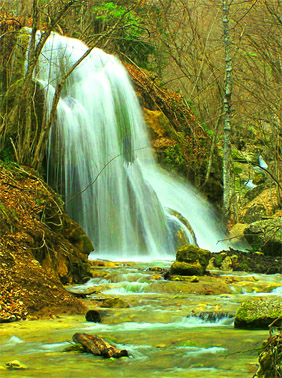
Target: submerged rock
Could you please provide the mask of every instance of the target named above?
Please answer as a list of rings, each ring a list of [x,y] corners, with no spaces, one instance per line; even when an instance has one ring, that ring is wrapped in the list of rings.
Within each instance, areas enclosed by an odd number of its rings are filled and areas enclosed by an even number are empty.
[[[26,370],[27,368],[27,366],[23,364],[19,361],[18,360],[14,360],[10,362],[7,362],[6,365],[6,369],[9,370]]]
[[[94,294],[98,293],[97,292],[93,287],[86,287],[80,286],[82,287],[66,287],[66,290],[70,293],[74,295],[75,297],[80,298],[87,298],[87,296]]]
[[[128,308],[129,306],[129,304],[123,300],[117,297],[112,298],[98,299],[98,301],[101,301],[101,307],[108,308]]]
[[[235,316],[234,325],[235,328],[252,329],[268,329],[269,325],[275,320],[282,315],[282,299],[265,299],[259,298],[249,301],[243,302],[237,311]]]
[[[206,271],[209,260],[211,256],[211,252],[207,250],[202,249],[194,245],[185,245],[179,248],[176,255],[176,261],[172,264],[170,268],[169,275],[173,275],[194,276],[203,275]]]
[[[199,282],[199,277],[197,275],[189,276],[178,275],[174,275],[169,278],[173,281],[183,281],[188,282],[195,283]]]
[[[206,321],[209,322],[215,322],[225,318],[230,319],[234,318],[234,314],[228,313],[229,312],[217,311],[201,311],[197,316],[201,319]]]

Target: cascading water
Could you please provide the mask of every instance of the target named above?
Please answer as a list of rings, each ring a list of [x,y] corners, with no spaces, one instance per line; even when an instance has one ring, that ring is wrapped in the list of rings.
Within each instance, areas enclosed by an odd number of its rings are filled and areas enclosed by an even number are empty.
[[[57,108],[57,121],[51,129],[49,140],[48,165],[48,180],[64,197],[68,214],[81,225],[93,242],[95,249],[95,256],[103,256],[123,258],[146,256],[153,258],[173,257],[175,253],[175,244],[171,224],[177,225],[181,222],[170,212],[172,208],[188,219],[194,229],[200,247],[216,250],[222,249],[222,245],[216,245],[217,240],[221,238],[213,220],[214,215],[207,211],[207,206],[190,188],[179,183],[156,167],[139,104],[126,71],[122,65],[115,57],[95,48],[72,73],[67,80]],[[35,77],[45,90],[48,110],[50,108],[56,85],[62,76],[87,51],[87,46],[78,40],[67,38],[53,33],[47,41],[41,54]],[[190,242],[196,242],[183,223],[182,225]]]

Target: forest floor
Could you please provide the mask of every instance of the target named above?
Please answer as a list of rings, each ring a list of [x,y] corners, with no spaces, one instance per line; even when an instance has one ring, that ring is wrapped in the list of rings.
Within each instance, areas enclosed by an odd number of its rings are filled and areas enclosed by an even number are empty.
[[[55,206],[56,199],[47,186],[34,172],[27,168],[14,165],[7,166],[1,165],[0,188],[1,197],[0,206],[0,229],[1,233],[0,246],[0,322],[5,322],[23,319],[29,316],[37,315],[53,315],[57,313],[83,313],[85,308],[82,302],[66,291],[60,279],[66,273],[59,270],[68,270],[64,259],[59,260],[58,256],[62,248],[68,248],[74,252],[74,247],[55,228],[52,230],[46,219],[50,210],[50,201]],[[53,262],[49,261],[53,258]]]

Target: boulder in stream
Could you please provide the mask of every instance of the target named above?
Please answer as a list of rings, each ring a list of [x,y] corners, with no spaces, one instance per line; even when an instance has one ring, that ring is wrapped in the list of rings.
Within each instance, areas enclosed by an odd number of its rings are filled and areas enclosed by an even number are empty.
[[[207,250],[198,247],[194,245],[188,245],[186,244],[178,249],[176,256],[176,261],[172,264],[170,268],[169,275],[181,275],[185,276],[202,275],[206,272],[207,265],[211,256],[211,252]]]
[[[236,313],[234,323],[234,328],[253,329],[268,329],[269,325],[278,318],[282,316],[282,300],[279,298],[273,299],[261,298],[256,299],[242,302]]]

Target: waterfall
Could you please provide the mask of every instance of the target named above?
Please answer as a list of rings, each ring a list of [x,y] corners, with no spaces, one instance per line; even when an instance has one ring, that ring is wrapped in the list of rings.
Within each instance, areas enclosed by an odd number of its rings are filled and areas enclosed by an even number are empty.
[[[95,245],[95,257],[103,256],[125,258],[144,256],[155,258],[173,257],[175,253],[174,237],[170,226],[172,219],[180,223],[171,213],[171,209],[180,213],[191,223],[199,246],[213,251],[223,249],[217,241],[224,238],[218,229],[210,206],[191,188],[159,169],[155,163],[142,113],[127,72],[117,58],[95,47],[70,76],[65,84],[57,109],[57,119],[50,132],[47,162],[48,168],[48,181],[64,198],[67,213],[80,224]],[[87,46],[79,40],[64,37],[52,32],[42,51],[35,77],[44,89],[46,96],[46,112],[50,111],[51,104],[56,85],[62,76],[87,51]],[[184,225],[182,225],[190,242],[195,242]]]

